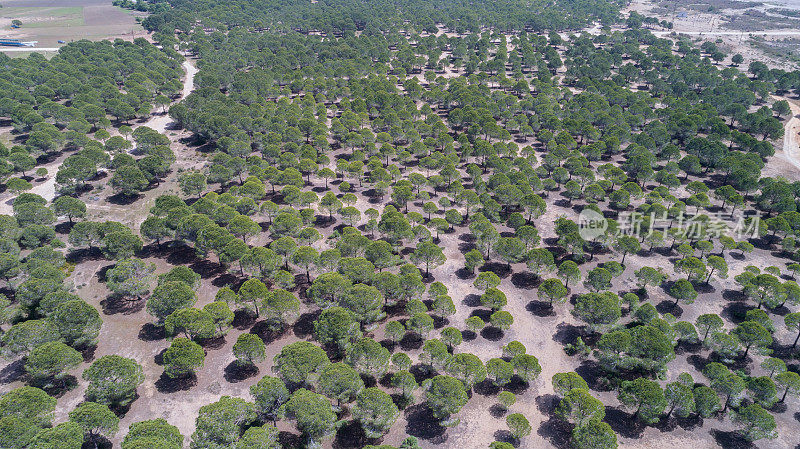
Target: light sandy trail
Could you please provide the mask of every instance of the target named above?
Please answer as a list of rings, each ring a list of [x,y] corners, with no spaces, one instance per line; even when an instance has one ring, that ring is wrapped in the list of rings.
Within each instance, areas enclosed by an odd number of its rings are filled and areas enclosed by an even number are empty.
[[[41,196],[50,203],[54,199],[56,183],[55,175],[66,156],[62,155],[53,162],[43,165],[48,171],[48,178],[43,183],[35,185],[29,192],[37,194]],[[182,65],[186,73],[183,85],[181,96],[171,104],[175,104],[190,94],[194,88],[194,79],[198,70],[187,58]],[[144,123],[132,127],[135,128],[142,126],[147,126],[155,130],[160,133],[164,133],[171,120],[168,114],[163,114],[159,115],[154,115]],[[15,195],[5,196],[0,201],[0,214],[13,215],[12,201]]]
[[[785,159],[797,168],[800,169],[800,146],[798,143],[798,128],[800,128],[800,119],[797,117],[800,116],[800,107],[794,101],[787,99],[791,108],[792,118],[786,123],[784,133],[784,140],[783,151]]]
[[[59,47],[0,47],[0,51],[7,52],[51,52],[55,52],[59,51]]]

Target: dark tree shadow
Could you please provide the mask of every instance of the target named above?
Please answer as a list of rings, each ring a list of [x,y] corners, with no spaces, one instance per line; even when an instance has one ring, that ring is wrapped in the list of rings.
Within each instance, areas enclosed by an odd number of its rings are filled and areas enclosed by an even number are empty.
[[[286,448],[298,448],[303,446],[303,440],[301,436],[290,432],[284,431],[280,431],[278,437],[281,447]]]
[[[230,383],[237,383],[257,375],[259,373],[259,369],[256,365],[247,363],[242,363],[236,359],[224,368],[224,379]]]
[[[144,309],[146,301],[140,299],[138,300],[129,300],[117,294],[112,294],[100,302],[103,313],[107,315],[113,315],[117,314],[130,315],[138,312]]]
[[[476,294],[467,294],[462,301],[462,305],[463,304],[469,307],[478,307],[481,305],[480,296]]]
[[[541,423],[536,433],[547,440],[556,447],[560,449],[566,449],[570,447],[570,442],[572,427],[572,425],[562,420],[553,417]]]
[[[464,330],[460,333],[462,333],[462,339],[465,341],[472,341],[476,339],[477,338],[477,334],[473,331],[469,330]]]
[[[543,394],[545,395],[538,396],[535,400],[538,410],[543,414],[548,416],[553,414],[560,400],[556,395],[552,394]]]
[[[151,323],[147,323],[143,325],[138,334],[138,338],[143,341],[148,342],[160,340],[166,338],[166,334],[164,326],[157,326]]]
[[[122,193],[118,193],[110,196],[107,199],[108,202],[115,205],[121,205],[123,206],[132,204],[144,196],[140,194],[130,195],[126,195]]]
[[[499,277],[503,279],[509,276],[512,272],[511,268],[507,264],[498,262],[488,262],[480,268],[480,272],[490,271],[494,273]]]
[[[341,426],[338,430],[332,445],[332,449],[359,449],[371,443],[371,440],[367,438],[361,425],[355,421],[350,421]]]
[[[511,277],[512,284],[517,288],[527,290],[533,289],[538,287],[541,282],[541,278],[537,275],[529,272],[526,271],[514,273]]]
[[[213,350],[222,348],[226,343],[226,339],[224,335],[220,335],[215,337],[210,338],[198,339],[198,344],[207,350]]]
[[[507,430],[496,430],[493,434],[495,441],[503,442],[508,443],[515,447],[519,447],[519,440],[515,438],[511,432]]]
[[[746,303],[737,301],[725,305],[722,310],[720,315],[725,319],[730,321],[735,324],[741,323],[745,319],[746,313],[755,307]]]
[[[213,279],[212,284],[216,287],[231,287],[238,291],[238,288],[243,281],[238,278],[238,277],[231,273],[224,273]],[[224,271],[223,267],[219,268]]]
[[[42,385],[33,381],[30,385],[41,389],[51,396],[57,398],[59,398],[69,391],[72,390],[78,386],[78,379],[72,375],[66,375],[59,379],[51,379]]]
[[[677,318],[681,317],[683,313],[683,309],[677,304],[673,301],[666,300],[661,302],[656,306],[656,310],[661,314],[670,313]]]
[[[575,342],[577,338],[583,336],[583,328],[564,322],[558,324],[556,328],[558,330],[553,335],[552,339],[557,342],[563,345],[573,343]]]
[[[472,271],[470,271],[463,267],[457,269],[455,273],[459,280],[465,280],[470,279],[475,277],[475,273]]]
[[[514,393],[516,395],[522,394],[530,388],[530,384],[517,375],[514,375],[509,383],[505,384],[503,388],[507,391]]]
[[[313,335],[314,329],[314,323],[318,317],[320,313],[319,311],[315,311],[302,314],[293,326],[293,331],[296,337],[301,338],[305,338]]]
[[[162,393],[167,394],[175,393],[181,391],[187,391],[197,384],[197,376],[193,373],[186,376],[175,378],[170,377],[163,372],[159,379],[155,383],[157,390]]]
[[[721,447],[727,449],[750,449],[756,447],[754,443],[748,440],[738,433],[731,431],[723,431],[715,429],[711,429],[709,433],[711,434],[717,444]]]
[[[484,380],[474,385],[474,392],[482,396],[494,396],[501,391],[499,387],[491,381],[485,378]]]
[[[543,301],[534,300],[530,302],[526,305],[526,310],[536,316],[540,317],[544,317],[555,316],[556,314],[551,304]]]
[[[25,374],[24,363],[25,365],[24,359],[20,359],[10,363],[4,367],[0,371],[0,384],[7,384],[15,382],[21,379]]]
[[[630,414],[616,408],[609,406],[605,406],[606,411],[605,422],[607,422],[616,433],[625,438],[636,439],[641,438],[642,435],[646,426],[643,425]]]
[[[246,310],[239,309],[234,312],[234,319],[232,323],[232,327],[239,330],[244,330],[249,328],[253,326],[257,318],[254,313]]]
[[[503,417],[507,414],[508,410],[504,407],[498,404],[494,404],[496,405],[492,405],[489,409],[491,417],[498,419]]]
[[[287,326],[281,326],[277,328],[264,321],[259,321],[251,328],[250,333],[257,335],[263,340],[265,344],[269,344],[286,334]]]
[[[679,417],[675,417],[675,420],[678,426],[685,430],[692,431],[699,428],[703,426],[703,418],[696,414],[691,414],[684,418]]]
[[[443,444],[447,439],[446,428],[440,425],[438,420],[434,417],[432,411],[424,404],[419,404],[406,409],[405,416],[407,421],[406,430],[406,434],[425,440],[430,441],[435,444]]]
[[[596,361],[590,360],[585,360],[576,368],[575,372],[581,376],[587,383],[590,388],[591,389],[599,391],[609,391],[609,387],[605,379],[605,372],[601,366]]]
[[[501,340],[504,335],[504,331],[497,327],[489,325],[485,327],[481,330],[480,335],[485,339],[494,342]]]
[[[424,340],[420,335],[416,333],[409,332],[399,341],[400,347],[403,351],[409,351],[418,349],[422,347]]]

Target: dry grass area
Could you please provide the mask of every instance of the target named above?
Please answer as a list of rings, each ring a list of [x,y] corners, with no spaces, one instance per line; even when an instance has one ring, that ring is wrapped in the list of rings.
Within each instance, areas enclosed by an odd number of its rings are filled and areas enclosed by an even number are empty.
[[[12,0],[2,2],[3,7],[0,11],[0,37],[34,41],[38,41],[37,47],[60,47],[59,40],[67,42],[83,39],[95,40],[121,38],[130,39],[147,35],[135,19],[143,15],[111,5],[111,1],[97,0],[71,0],[60,2],[45,0]],[[14,19],[22,20],[23,26],[15,30],[9,26]]]

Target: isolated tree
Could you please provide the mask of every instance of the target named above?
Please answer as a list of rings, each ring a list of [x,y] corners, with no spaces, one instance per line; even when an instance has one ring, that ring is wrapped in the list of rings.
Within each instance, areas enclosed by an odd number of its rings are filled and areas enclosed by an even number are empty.
[[[259,304],[267,298],[269,291],[265,284],[259,280],[254,278],[250,278],[243,283],[239,289],[238,294],[238,298],[241,304],[245,304],[247,309],[254,312],[257,318],[259,315]]]
[[[667,405],[667,418],[674,413],[679,417],[684,418],[695,411],[695,403],[693,389],[693,382],[683,382],[679,379],[678,381],[669,383],[665,386],[664,395]]]
[[[73,223],[73,218],[83,218],[86,214],[86,205],[80,199],[68,196],[60,196],[54,200],[52,205],[54,213],[58,216],[67,217],[70,223]]]
[[[255,401],[256,408],[259,414],[265,418],[273,421],[273,426],[276,423],[280,407],[289,399],[290,394],[283,381],[277,378],[269,376],[264,376],[258,383],[250,387],[250,391]]]
[[[340,407],[342,403],[348,403],[353,401],[356,397],[364,388],[364,383],[359,374],[350,365],[340,362],[326,365],[322,370],[319,377],[318,386],[319,392],[330,398],[335,399]]]
[[[435,268],[443,264],[447,260],[441,248],[431,242],[425,241],[419,243],[410,257],[411,261],[416,264],[423,264],[425,267],[425,277],[429,277],[429,272],[431,268]]]
[[[182,447],[184,438],[176,427],[169,424],[163,418],[156,419],[138,422],[131,424],[128,433],[123,440],[121,446],[124,449],[142,449],[148,447],[155,447],[159,449],[179,449]]]
[[[124,405],[134,400],[136,388],[145,380],[142,367],[133,360],[115,355],[106,355],[97,359],[82,375],[83,379],[89,382],[86,392],[87,398],[101,404],[109,405],[113,404]]]
[[[711,362],[704,368],[703,373],[710,381],[710,386],[712,389],[725,397],[722,408],[723,413],[731,405],[735,406],[739,404],[740,399],[740,395],[746,386],[744,380],[737,374],[731,371],[725,366],[716,362]]]
[[[493,310],[499,310],[506,306],[507,302],[507,298],[505,294],[500,290],[496,288],[489,288],[481,295],[480,300],[482,305],[489,308]]]
[[[187,196],[191,196],[195,195],[199,198],[201,193],[206,189],[206,177],[203,173],[196,171],[186,171],[179,176],[178,180],[181,191]]]
[[[378,438],[389,430],[396,420],[400,413],[397,407],[392,400],[391,396],[377,388],[368,388],[357,394],[356,403],[352,409],[354,419],[360,423],[368,438]]]
[[[616,323],[621,316],[621,310],[619,297],[615,294],[610,292],[602,293],[588,293],[577,297],[575,307],[571,312],[574,316],[587,323],[590,330],[595,331],[600,331]]]
[[[617,448],[617,438],[615,433],[606,422],[593,421],[581,426],[575,427],[572,432],[571,439],[572,448],[577,449],[613,449]]]
[[[532,428],[529,422],[525,416],[519,413],[515,413],[508,416],[507,415],[506,422],[514,438],[519,439],[524,437],[530,435]]]
[[[69,371],[79,366],[83,359],[79,352],[61,342],[53,341],[36,347],[29,353],[25,361],[25,370],[32,378],[35,382],[45,384],[50,380],[58,381],[67,375]]]
[[[478,274],[473,284],[474,287],[484,292],[491,288],[495,288],[499,286],[501,281],[498,275],[491,271],[486,271]]]
[[[108,286],[113,292],[126,297],[132,297],[139,299],[148,293],[152,282],[154,278],[155,264],[146,262],[140,259],[132,258],[119,260],[106,274],[106,281]]]
[[[119,423],[119,418],[105,405],[92,402],[84,402],[77,407],[68,414],[70,421],[76,423],[84,430],[87,439],[96,449],[98,446],[98,440],[100,436],[108,438],[112,436],[117,432]]]
[[[562,283],[559,279],[552,278],[544,280],[539,286],[538,291],[539,297],[548,301],[552,308],[554,302],[561,302],[566,299],[568,292],[567,288]]]
[[[566,393],[557,406],[555,412],[556,416],[564,420],[573,423],[579,428],[592,422],[600,422],[605,416],[605,409],[602,403],[591,395],[587,390],[580,388],[573,388]]]
[[[535,356],[528,354],[518,354],[511,359],[511,362],[514,367],[516,373],[524,382],[531,383],[538,377],[542,370],[537,358]]]
[[[753,321],[745,321],[737,325],[731,332],[732,335],[736,336],[745,348],[742,358],[746,358],[749,350],[751,347],[764,348],[772,344],[773,339],[770,333],[764,326],[757,322]]]
[[[214,336],[216,332],[216,326],[211,316],[203,310],[194,308],[181,308],[170,314],[164,321],[164,328],[167,335],[174,336],[181,333],[188,339],[197,339],[210,338]]]
[[[675,300],[674,305],[676,305],[680,302],[687,304],[691,304],[697,296],[697,293],[690,281],[684,279],[680,279],[673,283],[673,284],[670,288],[669,293]]]
[[[733,421],[740,426],[739,432],[750,441],[754,441],[765,438],[770,439],[777,438],[776,424],[773,416],[757,404],[751,404],[738,409],[733,415]]]
[[[722,319],[717,314],[703,314],[698,317],[695,323],[697,329],[702,335],[701,341],[705,342],[708,335],[718,332],[723,327],[724,323]]]
[[[356,340],[361,336],[360,326],[354,314],[348,310],[338,306],[324,310],[314,324],[315,335],[317,340],[324,345],[330,345],[337,348],[342,352],[346,351],[350,344]]]
[[[445,368],[450,375],[457,379],[461,380],[464,384],[466,390],[470,391],[475,384],[484,380],[487,374],[484,366],[481,360],[475,355],[467,353],[459,353],[448,359]]]
[[[792,371],[784,371],[775,376],[775,383],[777,387],[783,390],[779,402],[784,402],[788,394],[795,396],[800,395],[800,375]]]
[[[274,360],[277,371],[280,377],[287,383],[298,385],[302,385],[307,382],[312,383],[323,367],[330,363],[326,353],[320,347],[308,342],[302,341],[289,344],[283,347],[280,353],[275,356]]]
[[[48,318],[57,330],[65,342],[69,345],[80,348],[96,345],[102,322],[102,320],[98,311],[92,306],[81,300],[71,300],[58,305]]]
[[[27,386],[23,386],[12,390],[0,397],[0,415],[5,419],[15,418],[21,422],[31,422],[38,426],[48,426],[51,424],[56,404],[56,399],[49,396],[41,389]]]
[[[555,392],[562,397],[564,396],[573,389],[579,389],[588,390],[588,385],[584,379],[581,376],[574,372],[567,372],[563,373],[558,373],[553,375],[552,382]]]
[[[255,422],[258,417],[253,404],[242,399],[226,396],[222,396],[219,401],[201,407],[196,422],[196,429],[192,437],[192,447],[231,447],[241,436],[244,428]]]
[[[618,397],[620,401],[627,406],[636,409],[633,416],[646,423],[652,423],[657,421],[659,417],[663,412],[667,404],[662,388],[655,382],[641,377],[631,381],[623,382]]]
[[[618,252],[622,254],[622,258],[621,263],[624,264],[625,257],[630,253],[635,253],[640,251],[641,247],[636,237],[625,235],[618,237],[614,245],[614,249]]]
[[[265,359],[266,346],[261,338],[257,335],[245,333],[238,337],[232,348],[234,355],[240,363],[252,365]]]
[[[350,347],[347,352],[346,362],[362,375],[371,376],[378,378],[384,374],[387,370],[389,365],[391,355],[388,350],[372,339],[368,338],[361,338]]]
[[[27,447],[33,449],[80,449],[84,440],[83,429],[76,423],[69,421],[60,424],[52,428],[48,428],[41,431],[34,436],[31,442]]]
[[[35,348],[43,344],[62,340],[58,329],[52,324],[50,320],[28,320],[16,324],[10,327],[7,332],[0,337],[1,345],[0,350],[5,357],[17,356],[27,354]]]
[[[324,438],[329,435],[334,431],[336,422],[336,416],[332,409],[329,401],[323,396],[301,388],[293,393],[290,398],[283,407],[284,413],[287,418],[295,422],[298,429],[308,440],[308,445],[313,446],[317,445]]]
[[[453,417],[466,403],[468,399],[467,394],[464,389],[462,382],[452,377],[442,375],[438,375],[428,381],[424,387],[426,391],[425,396],[428,405],[432,411],[435,418],[440,420],[441,425],[452,426],[458,423],[458,419]]]

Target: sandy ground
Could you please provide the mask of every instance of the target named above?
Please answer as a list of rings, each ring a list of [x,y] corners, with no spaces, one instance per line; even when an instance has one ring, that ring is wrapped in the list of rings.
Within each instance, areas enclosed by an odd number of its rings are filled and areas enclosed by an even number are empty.
[[[48,175],[44,181],[34,186],[29,192],[37,194],[44,198],[49,202],[53,200],[55,196],[56,179],[55,176],[62,162],[68,155],[62,154],[52,162],[41,166],[47,169]],[[173,104],[179,101],[190,93],[194,88],[194,78],[197,72],[197,68],[187,59],[183,64],[186,75],[184,81],[181,97],[175,100]],[[146,121],[146,122],[134,125],[133,128],[141,126],[147,126],[161,133],[165,133],[167,127],[171,121],[169,114],[156,114]],[[0,195],[0,214],[12,215],[13,211],[12,204],[14,195],[10,193]]]
[[[233,360],[231,347],[237,336],[251,327],[247,324],[237,327],[225,339],[207,347],[206,365],[197,373],[196,382],[185,389],[161,382],[162,369],[157,362],[168,341],[148,334],[150,315],[134,305],[109,303],[106,287],[99,279],[99,273],[113,263],[103,260],[88,260],[79,264],[72,279],[84,299],[103,311],[104,324],[95,357],[112,353],[134,358],[144,365],[146,381],[138,391],[139,397],[123,417],[119,431],[112,441],[118,444],[132,422],[161,416],[177,426],[186,437],[187,448],[199,407],[215,401],[224,394],[250,399],[248,388],[264,375],[271,373],[272,357],[286,344],[311,337],[299,327],[275,339],[267,339],[267,359],[258,365],[259,373],[245,379],[232,378],[226,369]],[[523,412],[533,426],[533,433],[520,442],[520,448],[565,448],[568,435],[552,416],[553,392],[550,379],[554,373],[577,370],[591,378],[591,364],[564,353],[562,345],[585,331],[569,312],[570,305],[559,305],[551,312],[539,303],[533,282],[524,264],[514,264],[509,271],[495,261],[494,268],[503,273],[501,287],[510,301],[506,309],[514,315],[515,323],[500,335],[481,334],[458,347],[457,352],[472,352],[485,361],[501,354],[501,347],[514,339],[522,342],[530,353],[538,357],[543,369],[540,379],[518,395],[518,401],[508,413]],[[688,426],[665,429],[654,427],[639,429],[631,422],[629,415],[615,410],[619,405],[614,391],[593,391],[608,407],[610,420],[618,432],[622,448],[692,449],[715,447],[717,431],[730,432],[734,427],[728,419],[711,419]],[[506,430],[504,419],[493,413],[494,395],[476,391],[460,414],[460,424],[437,435],[419,435],[424,449],[460,448],[471,449],[485,448]],[[669,299],[662,289],[650,289],[647,300],[683,320],[692,321],[702,313],[721,313],[729,318],[732,302],[724,299],[723,292],[739,290],[732,278],[750,264],[761,266],[785,266],[785,260],[765,250],[757,249],[745,258],[729,255],[730,276],[722,280],[713,279],[709,288],[693,305],[667,308],[662,304]],[[432,271],[433,279],[445,283],[458,311],[448,319],[450,325],[461,327],[468,316],[484,311],[474,303],[479,292],[472,286],[472,278],[458,276],[464,262],[463,251],[471,244],[466,226],[457,226],[454,233],[442,234],[439,244],[444,249],[448,262]],[[207,270],[198,293],[198,307],[211,302],[218,288],[231,283],[235,277],[221,269],[212,261],[197,261],[192,254],[154,251],[146,259],[157,264],[159,274],[180,263]],[[89,218],[113,219],[131,224],[144,220],[149,203],[158,195],[175,187],[167,181],[130,206],[117,206],[91,201]],[[633,272],[643,266],[660,266],[672,275],[670,255],[644,252],[626,257],[626,272],[614,281],[614,291],[633,290]],[[782,439],[759,442],[754,446],[763,449],[796,447],[798,399],[789,398],[787,411],[775,413]],[[554,238],[553,222],[561,214],[575,219],[575,210],[554,192],[549,194],[547,213],[535,221],[544,239]],[[682,372],[690,372],[697,381],[707,381],[698,370],[697,359],[708,357],[708,350],[697,353],[682,353],[669,364],[669,381]],[[383,442],[396,445],[408,434],[419,434],[420,417],[411,409],[404,412]],[[56,422],[65,420],[67,412],[82,401],[86,385],[81,384],[59,399]],[[178,168],[203,164],[192,148],[175,144]],[[173,141],[186,136],[186,132],[175,133],[167,130],[168,119],[156,115],[145,124],[161,131],[167,131]],[[620,259],[616,254],[611,253],[597,256],[580,267],[584,274],[601,262]],[[373,202],[364,197],[362,188],[356,188],[359,199],[355,206],[363,211],[370,207],[380,208],[386,200]],[[798,153],[796,137],[783,159],[775,157],[792,170]],[[777,329],[776,340],[790,343],[792,336],[783,328],[782,317],[772,315]],[[184,66],[187,72],[184,95],[191,91],[195,66]],[[764,357],[754,356],[752,374],[761,374],[758,362]],[[587,292],[583,285],[570,285],[572,295]],[[21,385],[18,381],[0,386],[0,392]],[[284,421],[278,425],[281,430],[293,431],[292,426]],[[311,187],[321,187],[324,181],[313,178]],[[408,352],[415,360],[421,351],[411,348]],[[792,131],[786,135],[796,136],[796,123],[791,121]],[[327,440],[325,448],[338,447],[334,441]],[[257,237],[258,245],[266,242],[266,234]],[[332,226],[319,230],[329,235]],[[421,205],[415,204],[409,209],[419,211]],[[79,373],[89,365],[85,364],[74,372]],[[500,232],[509,232],[508,228],[498,226]],[[355,186],[358,180],[346,179]]]

